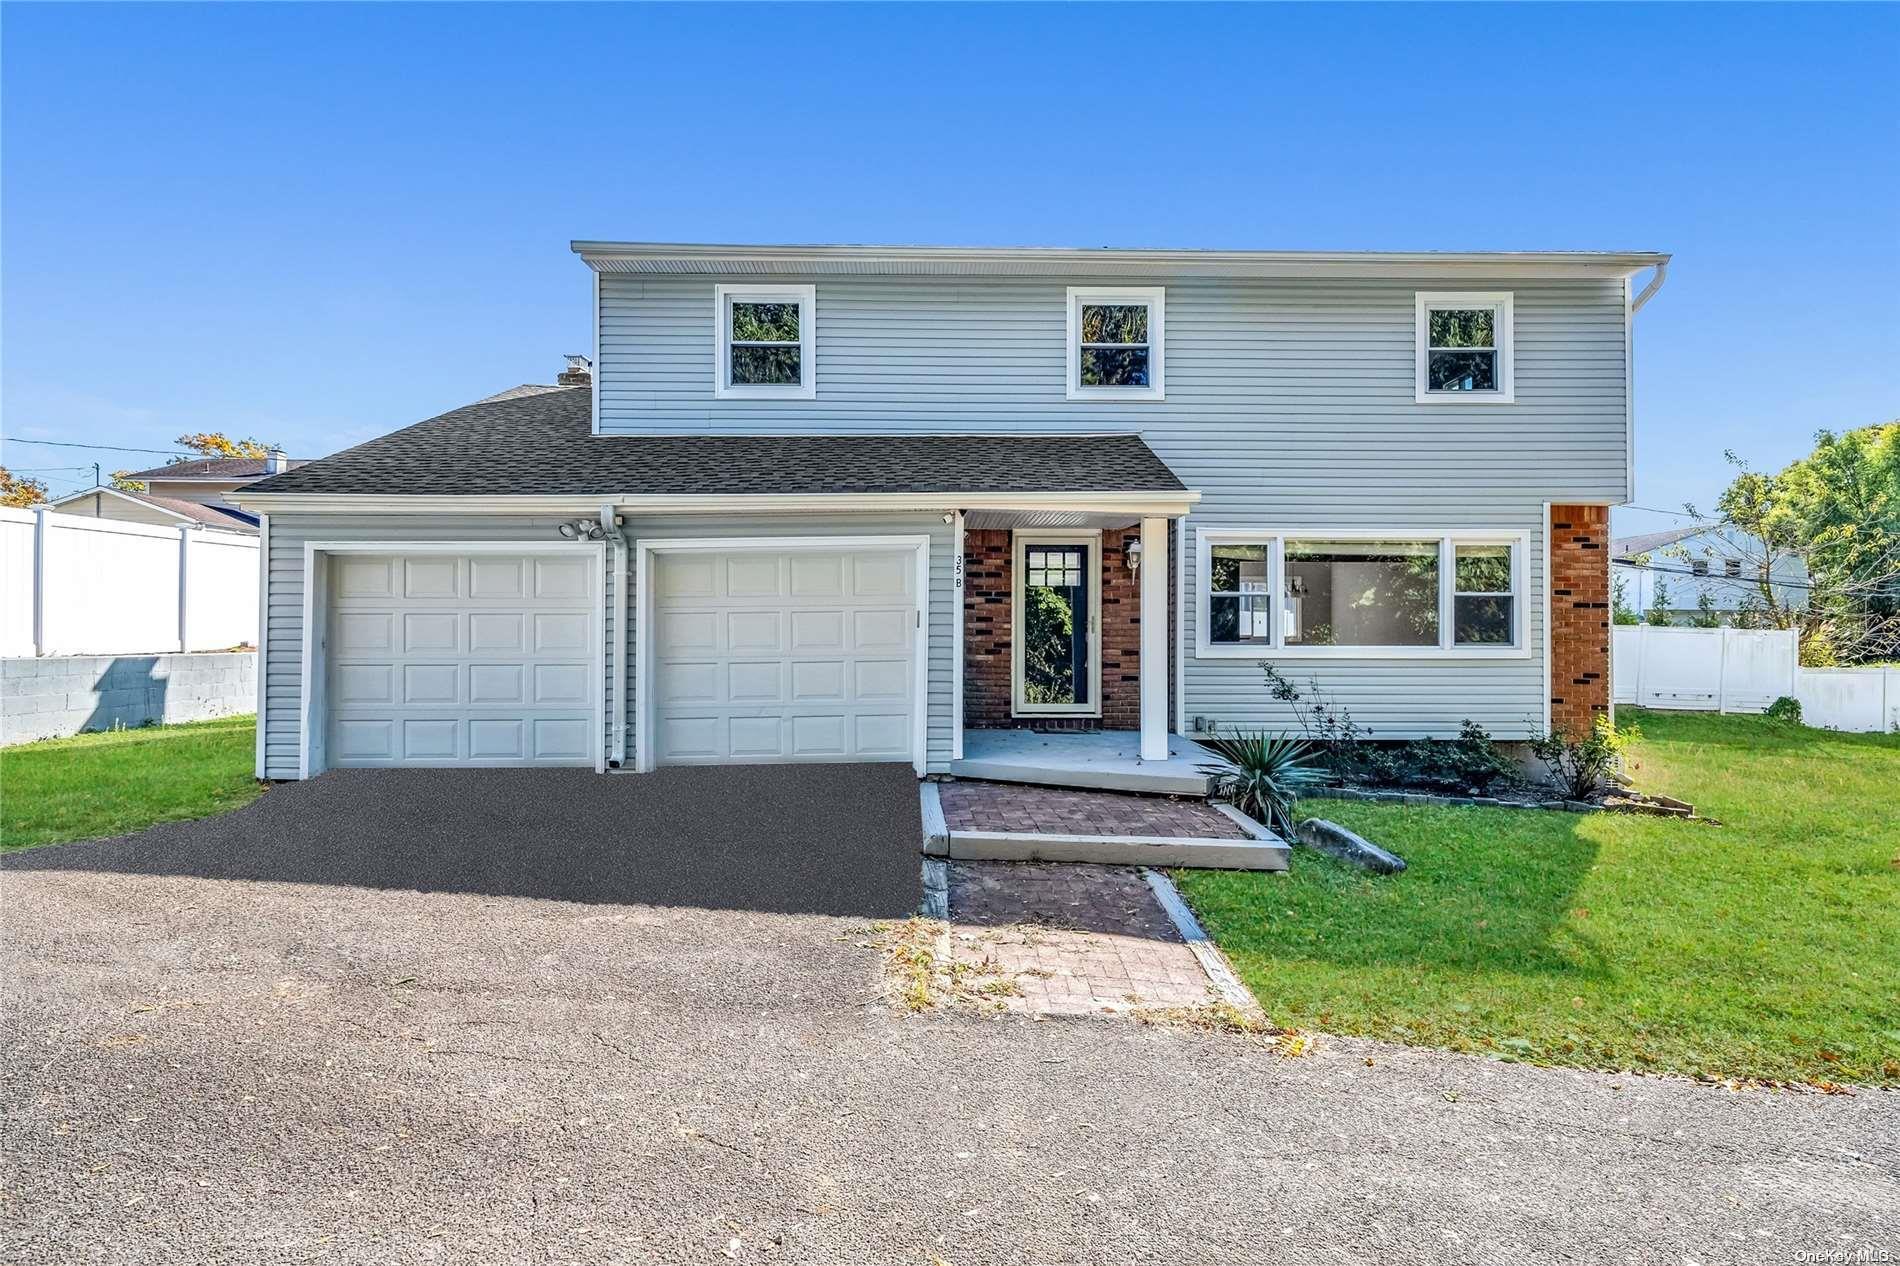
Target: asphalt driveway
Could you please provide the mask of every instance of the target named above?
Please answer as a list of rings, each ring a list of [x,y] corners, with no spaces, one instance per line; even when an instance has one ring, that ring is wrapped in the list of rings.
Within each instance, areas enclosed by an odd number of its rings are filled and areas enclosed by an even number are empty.
[[[280,789],[233,817],[13,856],[0,865],[1,1216],[7,1261],[643,1262],[654,1261],[990,1262],[1501,1261],[1794,1261],[1796,1253],[1900,1245],[1900,1096],[1733,1092],[1684,1082],[1546,1070],[1333,1039],[1292,1060],[1233,1037],[1096,1020],[899,1016],[881,1001],[868,920],[914,900],[916,808],[908,773],[887,788],[877,772],[736,775],[728,769],[680,784],[705,802],[694,809],[639,804],[641,779],[440,777],[406,775],[403,796],[357,775]],[[705,821],[773,826],[743,847]]]
[[[649,775],[598,775],[586,769],[349,770],[275,787],[244,810],[212,819],[163,825],[128,839],[81,843],[17,854],[3,863],[11,868],[312,884],[612,904],[680,905],[800,913],[901,917],[917,909],[921,889],[917,849],[921,825],[915,773],[905,764],[673,767]]]

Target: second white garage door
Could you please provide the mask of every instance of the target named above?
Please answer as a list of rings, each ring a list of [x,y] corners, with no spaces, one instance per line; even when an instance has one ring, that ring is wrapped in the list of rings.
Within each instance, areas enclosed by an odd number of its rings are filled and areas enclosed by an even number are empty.
[[[657,764],[912,760],[917,721],[914,674],[920,638],[915,551],[873,548],[848,550],[657,551],[648,576],[652,590],[651,757]]]

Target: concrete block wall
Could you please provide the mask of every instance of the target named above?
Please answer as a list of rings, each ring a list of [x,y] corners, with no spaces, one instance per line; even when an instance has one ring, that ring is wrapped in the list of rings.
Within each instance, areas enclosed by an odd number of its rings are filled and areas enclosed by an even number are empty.
[[[250,651],[154,655],[61,656],[0,659],[0,746],[121,727],[131,728],[153,723],[174,723],[253,713],[256,707],[256,654]]]

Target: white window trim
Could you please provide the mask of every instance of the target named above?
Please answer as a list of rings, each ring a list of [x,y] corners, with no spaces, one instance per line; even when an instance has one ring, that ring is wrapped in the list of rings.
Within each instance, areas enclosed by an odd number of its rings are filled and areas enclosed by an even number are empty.
[[[1448,404],[1490,405],[1514,403],[1514,294],[1510,292],[1417,292],[1415,296],[1415,401],[1421,404]],[[1493,392],[1429,391],[1427,385],[1429,324],[1428,313],[1433,308],[1490,308],[1494,310],[1498,389]]]
[[[719,285],[714,286],[716,349],[714,363],[714,397],[719,398],[752,399],[761,398],[792,399],[815,399],[817,378],[815,286],[811,285]],[[735,302],[797,302],[800,307],[800,382],[796,384],[732,384],[730,380],[731,304]]]
[[[1202,528],[1196,531],[1195,610],[1195,657],[1201,659],[1279,660],[1289,659],[1404,660],[1522,659],[1531,656],[1526,624],[1528,534],[1482,529],[1418,529],[1396,528],[1378,530]],[[1439,552],[1439,642],[1437,646],[1382,647],[1286,645],[1278,598],[1283,588],[1285,540],[1352,540],[1437,541]],[[1269,544],[1269,592],[1275,598],[1269,643],[1214,644],[1209,641],[1211,550],[1217,544]],[[1454,644],[1455,546],[1461,544],[1507,544],[1512,546],[1513,638],[1509,645],[1464,645]]]
[[[1165,287],[1073,287],[1067,289],[1067,363],[1066,396],[1071,400],[1142,402],[1165,400],[1164,366],[1165,354]],[[1080,309],[1085,304],[1141,304],[1147,306],[1149,315],[1150,384],[1146,387],[1118,387],[1084,386],[1080,384]]]
[[[1101,641],[1102,539],[1101,532],[1021,529],[1013,532],[1011,582],[1011,688],[1013,717],[1099,717],[1101,713]],[[1089,604],[1087,641],[1090,664],[1090,702],[1085,704],[1029,704],[1024,700],[1023,643],[1021,628],[1022,596],[1026,574],[1025,559],[1027,546],[1082,546],[1085,550],[1084,570],[1089,578]]]

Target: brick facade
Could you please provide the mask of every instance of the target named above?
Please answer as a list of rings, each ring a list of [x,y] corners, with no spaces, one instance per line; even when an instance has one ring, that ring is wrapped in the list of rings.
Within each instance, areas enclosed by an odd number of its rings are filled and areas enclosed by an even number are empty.
[[[1554,505],[1550,512],[1551,726],[1579,735],[1588,731],[1597,716],[1611,713],[1611,641],[1612,633],[1609,508],[1591,505]]]
[[[1139,580],[1126,566],[1126,546],[1140,536],[1137,528],[1105,530],[1101,543],[1101,625],[1100,636],[1102,712],[1101,718],[1012,717],[1011,665],[1012,581],[1012,532],[1005,529],[968,530],[965,534],[964,643],[964,719],[966,728],[1008,728],[1033,724],[1042,728],[1133,729],[1139,728]]]

